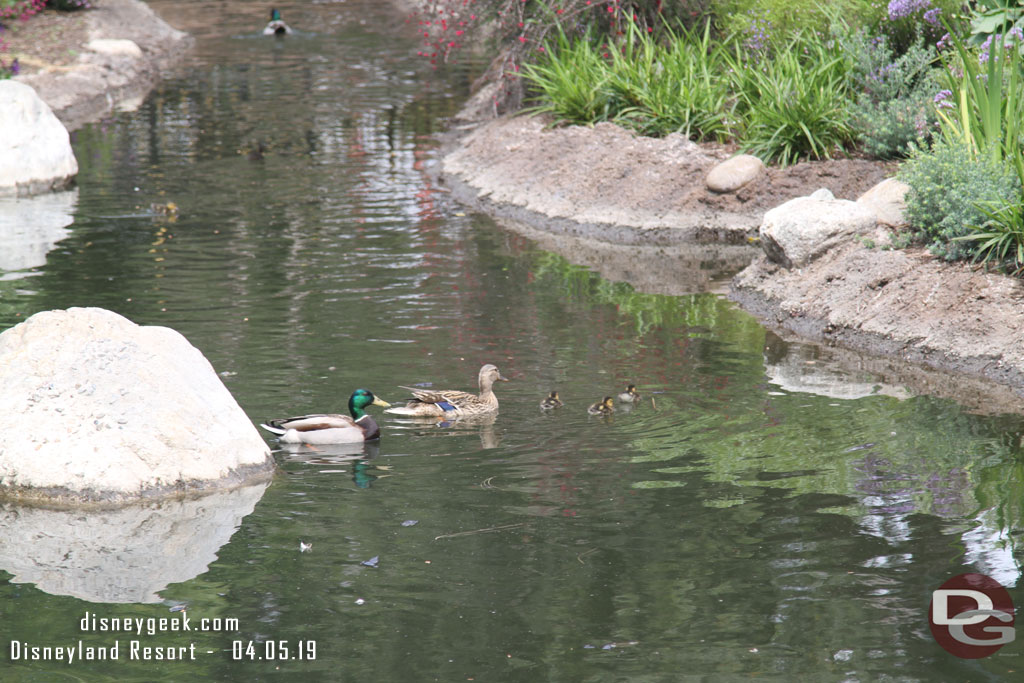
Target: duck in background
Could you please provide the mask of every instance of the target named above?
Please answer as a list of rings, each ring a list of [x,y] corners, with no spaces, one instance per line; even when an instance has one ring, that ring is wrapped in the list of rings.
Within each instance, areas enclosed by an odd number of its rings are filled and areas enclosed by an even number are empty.
[[[293,32],[282,19],[280,11],[276,9],[271,9],[269,22],[263,31],[263,35],[273,35],[282,36]]]
[[[498,408],[498,401],[493,391],[493,384],[498,381],[507,381],[494,364],[484,364],[478,374],[479,395],[457,390],[443,390],[419,389],[403,386],[412,393],[413,397],[403,406],[394,407],[384,411],[391,414],[413,417],[442,417],[446,419],[497,412]]]
[[[612,396],[606,396],[603,400],[590,406],[588,409],[588,413],[592,415],[603,415],[608,416],[615,412],[613,400]]]
[[[380,438],[380,429],[371,415],[364,411],[370,404],[389,408],[390,404],[378,398],[367,389],[357,389],[349,398],[348,406],[351,417],[339,414],[315,414],[289,418],[272,419],[260,426],[279,437],[280,442],[317,445],[354,443]]]
[[[540,408],[543,410],[551,410],[563,406],[563,403],[560,399],[557,390],[552,390],[547,397],[544,398],[540,403]]]

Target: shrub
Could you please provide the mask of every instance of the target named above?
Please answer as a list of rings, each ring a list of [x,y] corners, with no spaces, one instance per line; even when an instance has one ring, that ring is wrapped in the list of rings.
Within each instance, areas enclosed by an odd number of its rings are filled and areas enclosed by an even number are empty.
[[[1021,202],[1021,188],[1016,174],[1011,168],[988,156],[974,153],[967,143],[955,139],[937,138],[930,150],[914,147],[909,158],[898,171],[897,177],[910,186],[906,201],[906,215],[918,241],[927,244],[933,253],[947,260],[970,258],[977,252],[977,245],[959,238],[973,233],[971,226],[983,225],[988,218],[981,207]]]
[[[934,50],[928,47],[923,36],[901,55],[897,56],[884,35],[869,39],[867,32],[862,30],[844,38],[844,49],[852,61],[852,80],[859,92],[852,110],[854,123],[859,133],[859,139],[868,153],[882,159],[905,157],[909,151],[909,144],[916,140],[927,143],[936,122],[934,98],[940,87],[934,62],[936,58]]]

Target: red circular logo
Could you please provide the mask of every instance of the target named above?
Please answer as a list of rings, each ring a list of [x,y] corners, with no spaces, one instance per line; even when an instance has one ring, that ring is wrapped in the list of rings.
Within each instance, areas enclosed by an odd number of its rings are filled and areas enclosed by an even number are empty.
[[[929,608],[929,623],[934,638],[945,650],[956,656],[967,659],[976,659],[990,656],[1015,638],[1014,619],[1014,609],[1010,593],[998,582],[984,574],[964,573],[949,579],[938,589],[933,592]]]

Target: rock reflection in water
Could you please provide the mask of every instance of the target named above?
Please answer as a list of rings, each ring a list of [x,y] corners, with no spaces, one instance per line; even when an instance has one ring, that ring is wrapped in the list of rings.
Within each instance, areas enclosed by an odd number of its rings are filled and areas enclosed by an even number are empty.
[[[0,568],[12,574],[14,583],[31,583],[44,592],[54,595],[65,595],[96,603],[153,603],[162,600],[157,594],[170,584],[187,581],[207,571],[208,567],[264,494],[269,481],[200,497],[107,509],[52,509],[24,506],[8,503],[0,506]]]
[[[69,236],[70,232],[65,228],[75,220],[73,214],[78,201],[78,189],[39,195],[26,198],[0,198],[0,280],[24,277],[30,269],[45,265],[47,256],[57,243]]]
[[[1024,397],[1008,387],[963,375],[954,378],[941,371],[889,357],[877,357],[842,348],[792,340],[770,331],[766,331],[764,350],[765,371],[773,383],[785,390],[804,392],[839,399],[854,399],[872,395],[887,395],[902,400],[919,395],[929,395],[956,400],[967,411],[981,414],[1024,413]]]
[[[534,242],[540,249],[556,253],[575,265],[586,267],[612,282],[626,282],[640,292],[649,294],[684,295],[713,291],[750,263],[760,250],[748,245],[712,244],[687,244],[655,246],[621,245],[544,232],[510,219],[500,219],[499,223],[505,228]]]

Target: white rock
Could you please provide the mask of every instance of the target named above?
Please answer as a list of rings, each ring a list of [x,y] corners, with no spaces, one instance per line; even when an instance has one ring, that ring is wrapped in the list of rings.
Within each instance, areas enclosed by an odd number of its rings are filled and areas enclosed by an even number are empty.
[[[708,174],[706,178],[706,185],[709,190],[718,193],[729,193],[734,192],[757,178],[763,173],[765,168],[763,162],[757,157],[746,154],[740,154],[716,165]]]
[[[141,58],[143,54],[141,49],[134,41],[126,39],[94,39],[86,45],[87,49],[96,52],[109,55]]]
[[[910,189],[909,185],[893,178],[889,178],[882,181],[867,191],[857,199],[857,203],[862,205],[874,211],[877,221],[883,225],[890,227],[900,227],[907,224],[905,216],[906,205],[905,198],[907,193]]]
[[[835,198],[834,194],[830,190],[826,188],[820,188],[813,192],[809,197],[816,200],[834,200]]]
[[[10,79],[0,81],[0,195],[27,195],[66,187],[78,172],[78,165],[72,150],[67,130],[30,86]]]
[[[207,488],[229,487],[249,479],[264,476],[274,468],[267,446],[202,354],[177,332],[165,327],[141,327],[113,312],[95,307],[41,312],[0,335],[0,413],[9,424],[0,443],[0,486],[15,496],[74,501],[95,500],[119,502]]]
[[[828,190],[818,190],[809,197],[796,198],[766,212],[759,230],[762,247],[769,259],[788,268],[803,266],[832,247],[844,241],[854,234],[863,234],[877,226],[874,211],[853,201],[834,199]]]

